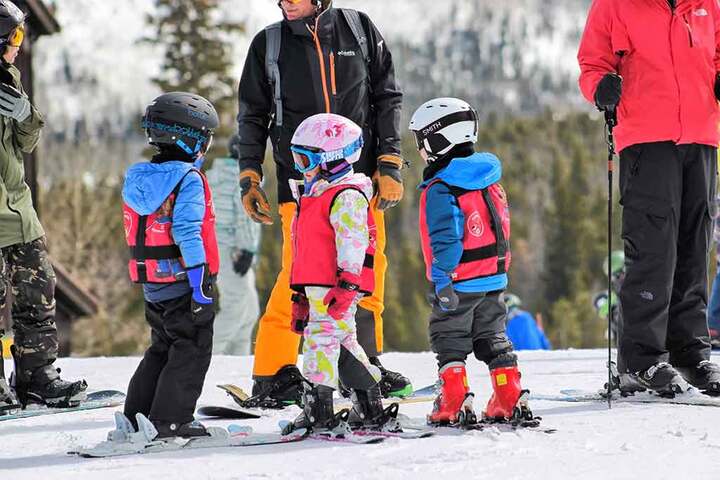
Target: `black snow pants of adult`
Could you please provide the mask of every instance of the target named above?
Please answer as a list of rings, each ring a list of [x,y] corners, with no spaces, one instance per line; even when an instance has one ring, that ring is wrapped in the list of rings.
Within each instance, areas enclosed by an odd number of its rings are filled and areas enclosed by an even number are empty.
[[[201,393],[206,374],[211,361],[213,324],[197,325],[191,312],[191,293],[178,298],[158,303],[145,302],[146,321],[151,325],[151,343],[129,384],[124,411],[126,416],[135,424],[135,413],[142,413],[154,422],[163,422],[183,424],[193,421],[196,404]]]
[[[717,168],[717,148],[696,144],[678,145],[672,142],[654,142],[629,146],[620,153],[620,202],[623,206],[622,235],[624,241],[626,276],[619,294],[622,323],[619,334],[619,354],[623,360],[625,371],[638,372],[658,362],[667,361],[677,367],[691,366],[709,358],[711,348],[706,318],[708,257],[711,234],[711,216],[714,208]]]
[[[432,349],[436,354],[439,367],[454,361],[464,361],[470,353],[474,353],[477,359],[491,366],[494,360],[503,354],[513,352],[513,346],[506,334],[507,310],[501,291],[485,293],[468,293],[456,292],[459,298],[459,304],[456,310],[448,312],[441,310],[435,301],[429,323],[430,340]]]

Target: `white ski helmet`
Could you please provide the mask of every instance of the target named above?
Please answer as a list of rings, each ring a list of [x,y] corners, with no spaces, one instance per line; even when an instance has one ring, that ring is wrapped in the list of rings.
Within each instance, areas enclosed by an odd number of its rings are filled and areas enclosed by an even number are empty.
[[[445,155],[455,146],[467,143],[476,143],[478,134],[478,119],[477,114],[470,104],[457,98],[438,98],[429,101],[420,106],[412,117],[409,128],[413,132],[416,142],[417,148],[426,152],[427,156],[426,161],[430,164]]]

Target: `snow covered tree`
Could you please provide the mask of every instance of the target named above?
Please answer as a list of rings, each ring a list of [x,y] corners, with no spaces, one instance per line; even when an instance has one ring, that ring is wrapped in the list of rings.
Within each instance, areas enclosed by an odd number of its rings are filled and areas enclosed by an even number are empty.
[[[221,118],[221,134],[233,130],[232,119],[235,114],[237,81],[232,74],[233,62],[232,42],[245,30],[241,24],[224,20],[219,0],[156,0],[156,14],[147,17],[148,22],[154,29],[153,36],[144,40],[164,48],[164,58],[160,74],[152,80],[165,92],[177,90],[196,93],[210,100],[216,108]]]

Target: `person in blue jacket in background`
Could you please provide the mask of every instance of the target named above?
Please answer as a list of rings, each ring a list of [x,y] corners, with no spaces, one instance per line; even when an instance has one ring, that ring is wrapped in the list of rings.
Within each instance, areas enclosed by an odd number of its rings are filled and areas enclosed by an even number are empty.
[[[505,293],[505,303],[508,309],[507,334],[516,350],[547,350],[551,349],[551,345],[544,332],[530,312],[520,309],[522,303],[520,299],[517,295],[510,293]]]

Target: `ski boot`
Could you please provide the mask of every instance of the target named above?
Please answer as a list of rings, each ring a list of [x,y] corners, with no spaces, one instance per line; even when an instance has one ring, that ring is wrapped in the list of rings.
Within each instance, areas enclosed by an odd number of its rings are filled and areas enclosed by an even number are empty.
[[[441,390],[434,402],[433,410],[427,418],[428,424],[441,425],[469,425],[477,423],[477,417],[473,408],[474,394],[469,391],[466,369],[464,362],[456,361],[444,365],[439,372],[440,385]]]
[[[333,393],[335,389],[322,385],[311,385],[307,385],[303,397],[303,410],[297,418],[282,429],[282,434],[287,435],[298,429],[304,429],[311,430],[316,433],[327,433],[332,431],[346,422],[348,411],[344,410],[336,415],[334,411]]]
[[[643,387],[654,392],[658,395],[665,398],[674,398],[675,395],[683,392],[683,380],[680,374],[669,363],[663,362],[659,362],[642,371],[633,374],[634,379]]]
[[[8,384],[5,378],[4,371],[4,363],[0,355],[0,416],[11,410],[19,409],[20,405],[13,391]]]
[[[50,365],[46,365],[35,370],[28,376],[21,367],[21,356],[17,347],[13,344],[11,351],[15,365],[15,369],[9,383],[13,388],[21,405],[24,409],[28,404],[37,404],[44,405],[50,408],[74,408],[87,398],[86,391],[88,386],[85,380],[71,382],[63,380],[60,376],[61,370]]]
[[[720,366],[707,360],[705,360],[692,367],[677,367],[678,371],[687,382],[709,396],[720,396]]]
[[[268,378],[256,379],[252,389],[252,396],[243,402],[241,406],[245,408],[253,408],[282,409],[291,405],[302,406],[303,388],[303,383],[304,379],[298,368],[294,365],[286,365],[279,370],[274,376]]]
[[[517,365],[515,354],[502,354],[490,363],[490,375],[493,387],[493,393],[483,413],[483,421],[493,423],[509,423],[516,426],[533,427],[539,425],[539,419],[534,417],[527,403],[529,395],[529,390],[522,390],[520,381],[521,375]]]
[[[609,366],[611,373],[611,387],[610,391],[618,391],[622,397],[627,397],[639,392],[645,392],[646,388],[641,385],[633,374],[625,373],[619,373],[616,362],[610,362]],[[603,388],[605,389],[600,394],[607,398],[607,382]]]
[[[389,398],[393,397],[400,398],[404,398],[410,396],[413,392],[413,388],[410,380],[400,373],[388,370],[381,364],[379,357],[370,357],[369,360],[371,364],[379,368],[381,373],[381,379],[379,383],[383,398]]]
[[[397,420],[399,406],[396,402],[385,408],[382,401],[382,395],[379,384],[377,384],[367,390],[354,390],[351,397],[353,405],[348,415],[348,423],[352,429],[362,429],[378,431],[399,432],[402,430]]]
[[[188,439],[188,438],[205,437],[210,436],[205,426],[194,419],[193,421],[181,424],[176,422],[156,421],[151,421],[158,433],[155,439],[163,439],[176,437]]]

